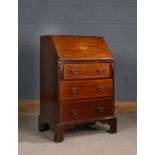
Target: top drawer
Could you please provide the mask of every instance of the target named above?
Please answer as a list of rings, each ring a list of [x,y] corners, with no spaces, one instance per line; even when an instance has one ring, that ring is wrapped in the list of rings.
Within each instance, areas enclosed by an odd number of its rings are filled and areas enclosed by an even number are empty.
[[[64,67],[64,79],[72,79],[87,78],[91,78],[106,77],[110,77],[110,63],[83,63],[79,64],[65,64]]]

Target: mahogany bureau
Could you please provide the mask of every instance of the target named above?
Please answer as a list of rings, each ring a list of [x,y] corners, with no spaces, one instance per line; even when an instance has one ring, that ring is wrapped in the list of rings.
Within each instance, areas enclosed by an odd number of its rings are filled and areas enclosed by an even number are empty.
[[[54,130],[54,141],[59,142],[63,141],[63,136],[64,132],[80,124],[85,124],[87,125],[94,124],[97,122],[105,123],[110,126],[109,133],[116,133],[117,129],[117,120],[114,114],[114,60],[110,51],[105,41],[102,37],[78,36],[48,36],[41,36],[40,41],[41,48],[40,53],[40,104],[39,127],[39,131]]]

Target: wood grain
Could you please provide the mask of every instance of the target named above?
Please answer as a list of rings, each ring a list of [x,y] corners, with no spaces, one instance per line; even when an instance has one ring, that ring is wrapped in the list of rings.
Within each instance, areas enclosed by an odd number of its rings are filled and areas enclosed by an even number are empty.
[[[77,120],[73,118],[68,116],[67,112],[65,110],[70,110],[73,115],[78,115],[78,110],[73,108],[76,104],[75,108],[79,108],[80,111],[86,111],[82,114],[81,121],[79,118],[78,120],[84,123],[93,122],[93,123],[99,120],[105,123],[114,122],[110,123],[111,129],[115,134],[117,128],[116,123],[117,119],[114,115],[114,72],[113,63],[114,61],[110,51],[106,43],[102,37],[94,37],[72,36],[49,36],[41,36],[40,57],[40,108],[39,123],[38,127],[39,131],[44,131],[49,129],[47,128],[51,128],[55,130],[54,134],[54,138],[55,142],[60,142],[63,140],[63,136],[64,130],[70,126],[69,122],[73,124],[76,122],[78,124]],[[64,65],[73,64],[74,61],[74,67],[76,66],[84,72],[81,76],[85,78],[75,79],[65,79],[64,76],[66,71],[66,67],[64,70]],[[98,113],[93,109],[96,109],[101,112],[103,112],[103,104],[106,105],[104,115],[97,115]],[[105,76],[92,78],[87,76],[93,76],[97,74],[104,74],[103,67],[105,67]],[[72,74],[77,74],[77,69],[72,68]],[[56,95],[55,100],[52,99],[52,95],[53,91]],[[90,61],[86,64],[84,62],[86,61]],[[94,60],[94,64],[90,63]],[[111,98],[111,100],[107,100],[107,98]],[[97,64],[94,66],[95,62]],[[92,100],[97,100],[93,102]]]
[[[91,100],[87,100],[67,102],[62,105],[62,121],[73,121],[85,119],[101,117],[113,116],[113,103],[112,98],[108,98],[106,99],[101,99]]]
[[[57,61],[58,57],[55,52],[51,52],[52,49],[53,51],[53,44],[49,39],[48,37],[41,37],[40,40],[40,108],[40,115],[46,118],[52,117],[51,118],[51,120],[54,121],[58,121],[59,117],[58,116],[59,102],[52,102],[58,100],[58,63]]]
[[[78,36],[51,36],[51,38],[54,42],[55,43],[56,51],[59,56],[59,59],[62,60],[83,60],[90,59],[113,59],[109,48],[108,47],[106,43],[102,37]]]
[[[64,67],[64,79],[71,79],[88,78],[95,78],[99,77],[101,78],[106,77],[110,77],[110,64],[108,63],[82,63],[80,64],[65,64]]]
[[[28,113],[35,112],[39,112],[40,106],[40,101],[38,100],[20,100],[17,102],[19,102],[18,106],[19,112],[30,112]],[[115,104],[115,112],[137,112],[137,102],[135,101],[116,101]]]
[[[61,81],[60,84],[60,99],[63,100],[70,100],[68,99],[74,100],[72,99],[87,98],[101,97],[106,96],[113,96],[113,85],[112,79],[103,79],[101,80],[90,80],[82,81],[84,80],[70,81]]]

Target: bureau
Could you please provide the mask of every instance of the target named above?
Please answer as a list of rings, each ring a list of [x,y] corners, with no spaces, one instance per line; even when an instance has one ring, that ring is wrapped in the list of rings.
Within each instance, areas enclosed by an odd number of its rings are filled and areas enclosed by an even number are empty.
[[[60,142],[64,140],[63,136],[66,131],[73,128],[77,125],[81,124],[88,125],[94,124],[97,122],[108,124],[110,133],[116,133],[117,129],[117,120],[114,114],[114,60],[108,46],[105,41],[102,37],[78,36],[53,36],[50,35],[46,36],[41,36],[40,41],[40,104],[39,127],[39,131],[54,130],[54,142]]]

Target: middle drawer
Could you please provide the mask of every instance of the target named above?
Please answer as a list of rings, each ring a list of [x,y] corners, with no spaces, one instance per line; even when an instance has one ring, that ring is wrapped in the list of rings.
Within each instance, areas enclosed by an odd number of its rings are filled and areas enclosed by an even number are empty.
[[[60,99],[62,100],[66,100],[70,99],[70,100],[74,99],[83,98],[90,98],[106,96],[112,96],[113,94],[113,80],[111,79],[104,79],[100,80],[92,80],[80,81],[82,80],[74,81],[61,81],[60,84]]]

